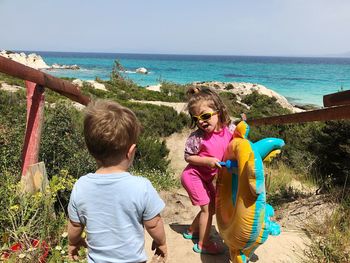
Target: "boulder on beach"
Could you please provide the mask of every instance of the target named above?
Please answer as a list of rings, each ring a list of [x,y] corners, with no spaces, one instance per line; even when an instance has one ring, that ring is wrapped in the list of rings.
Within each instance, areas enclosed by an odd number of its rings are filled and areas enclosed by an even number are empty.
[[[136,69],[136,73],[144,74],[148,74],[148,70],[146,68],[142,67]]]

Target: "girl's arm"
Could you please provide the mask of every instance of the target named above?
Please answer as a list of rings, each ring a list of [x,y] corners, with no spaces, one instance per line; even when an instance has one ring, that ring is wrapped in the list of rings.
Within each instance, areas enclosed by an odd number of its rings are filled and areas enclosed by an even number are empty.
[[[214,157],[201,156],[195,155],[189,155],[185,157],[186,162],[187,162],[193,165],[202,166],[206,166],[212,168],[216,167],[221,168],[221,165],[219,164],[220,160]]]

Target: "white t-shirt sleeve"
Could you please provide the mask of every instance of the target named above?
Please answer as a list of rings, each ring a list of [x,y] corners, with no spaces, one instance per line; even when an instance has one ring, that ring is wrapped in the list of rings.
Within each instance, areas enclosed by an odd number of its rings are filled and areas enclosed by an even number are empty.
[[[146,183],[146,190],[144,196],[144,203],[143,220],[150,220],[160,213],[164,208],[165,207],[165,203],[163,201],[159,196],[159,195],[152,185],[150,181],[147,179],[145,179]]]

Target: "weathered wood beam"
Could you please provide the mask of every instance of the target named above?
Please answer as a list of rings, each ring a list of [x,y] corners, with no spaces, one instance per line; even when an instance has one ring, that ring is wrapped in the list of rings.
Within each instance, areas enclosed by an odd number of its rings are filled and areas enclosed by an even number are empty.
[[[289,124],[292,123],[300,123],[318,121],[341,120],[346,119],[350,119],[350,104],[341,106],[326,108],[316,110],[308,111],[292,114],[276,116],[269,117],[257,119],[247,120],[247,123],[252,126],[267,125]]]
[[[350,105],[350,90],[346,90],[348,91],[343,91],[331,94],[324,95],[323,98],[323,103],[325,107],[337,106],[342,105]]]
[[[35,83],[39,84],[41,86],[46,87],[59,93],[64,96],[69,98],[86,106],[90,101],[89,97],[82,94],[80,90],[76,86],[69,82],[69,81],[57,78],[43,72],[24,65],[4,57],[0,56],[0,71],[11,76],[15,77]]]

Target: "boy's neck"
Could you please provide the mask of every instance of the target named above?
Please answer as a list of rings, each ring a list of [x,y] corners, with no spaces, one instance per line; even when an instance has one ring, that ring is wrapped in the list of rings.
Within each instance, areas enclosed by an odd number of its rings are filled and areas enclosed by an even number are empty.
[[[106,167],[102,166],[101,166],[97,169],[95,173],[102,174],[107,174],[116,173],[127,172],[129,167],[128,163],[120,162],[122,163],[120,163],[116,165]]]

